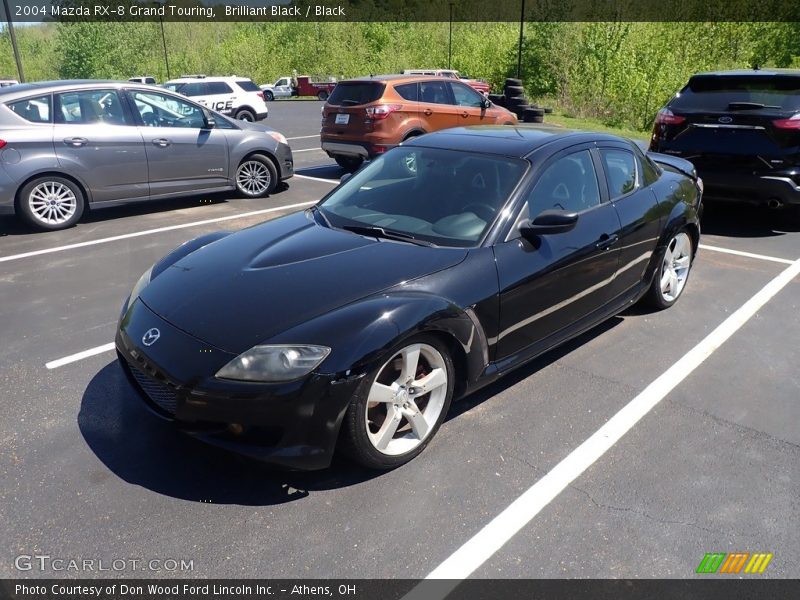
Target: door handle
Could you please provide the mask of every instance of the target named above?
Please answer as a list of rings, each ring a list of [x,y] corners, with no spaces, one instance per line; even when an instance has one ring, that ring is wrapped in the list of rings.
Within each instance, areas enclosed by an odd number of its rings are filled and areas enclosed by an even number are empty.
[[[619,240],[619,236],[617,234],[613,234],[609,236],[608,234],[603,234],[600,239],[595,245],[598,250],[607,250],[615,243]]]
[[[65,144],[75,147],[82,147],[88,143],[88,139],[81,137],[73,137],[71,138],[66,138],[63,140]]]
[[[430,109],[426,109],[422,112],[427,116],[429,116],[434,112]]]
[[[169,146],[170,144],[171,146],[171,141],[167,139],[161,138],[157,139],[153,139],[152,142],[156,146],[164,148]]]
[[[469,116],[468,112],[464,111],[466,112],[462,112],[461,115],[463,118],[467,118]]]

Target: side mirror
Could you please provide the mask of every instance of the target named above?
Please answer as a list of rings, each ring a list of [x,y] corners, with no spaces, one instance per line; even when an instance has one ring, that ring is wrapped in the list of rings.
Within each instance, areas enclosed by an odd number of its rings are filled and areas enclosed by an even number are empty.
[[[352,173],[344,173],[340,178],[340,183],[344,183],[345,182],[350,178],[352,177]]]
[[[545,210],[532,221],[528,220],[521,222],[518,228],[522,236],[527,239],[535,239],[542,235],[555,234],[568,232],[574,228],[578,219],[578,214],[575,212],[550,209],[552,210]]]
[[[207,116],[205,120],[205,128],[208,129],[212,129],[216,126],[216,122],[214,118],[210,116]]]
[[[487,98],[483,98],[481,102],[481,108],[483,109],[487,109],[491,107],[492,105],[491,101]]]

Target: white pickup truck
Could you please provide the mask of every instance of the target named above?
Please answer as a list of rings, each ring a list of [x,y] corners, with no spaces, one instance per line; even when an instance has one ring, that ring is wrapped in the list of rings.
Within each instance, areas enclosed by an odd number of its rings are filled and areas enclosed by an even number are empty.
[[[285,76],[280,78],[273,84],[264,84],[260,86],[266,101],[271,101],[277,98],[284,98],[291,97],[293,93],[291,77]]]

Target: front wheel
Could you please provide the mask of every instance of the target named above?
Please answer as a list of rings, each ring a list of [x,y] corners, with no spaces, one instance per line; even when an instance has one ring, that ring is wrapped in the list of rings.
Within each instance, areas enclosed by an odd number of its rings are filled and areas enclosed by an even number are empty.
[[[319,92],[317,96],[320,101],[325,101],[328,99],[329,95],[327,91],[323,90]]]
[[[685,231],[680,231],[671,238],[665,248],[647,295],[647,303],[657,309],[664,309],[673,305],[678,299],[684,290],[692,264],[693,256],[693,244],[691,236]]]
[[[406,463],[421,453],[435,434],[446,416],[452,398],[454,386],[454,370],[452,360],[446,348],[437,338],[422,335],[403,342],[387,352],[380,366],[363,379],[345,416],[343,427],[342,450],[357,462],[369,468],[385,470],[394,468]]]
[[[273,192],[278,183],[277,171],[271,160],[265,156],[258,154],[245,159],[238,167],[236,173],[236,186],[239,193],[247,197],[253,198],[265,196]]]
[[[264,93],[264,97],[266,101],[272,101],[274,100],[274,96],[273,92],[269,91],[265,91]]]
[[[28,223],[41,230],[58,230],[67,228],[76,224],[83,214],[85,203],[84,195],[79,187],[73,182],[65,178],[54,176],[44,176],[35,179],[26,184],[20,191],[18,199],[18,209],[20,214]]]

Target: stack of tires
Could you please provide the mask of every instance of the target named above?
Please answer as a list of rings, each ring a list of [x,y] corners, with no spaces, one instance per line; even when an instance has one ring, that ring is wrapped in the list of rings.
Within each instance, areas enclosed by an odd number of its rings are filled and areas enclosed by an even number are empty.
[[[521,80],[513,78],[506,78],[504,88],[504,93],[502,96],[493,94],[489,96],[490,100],[495,103],[506,108],[517,115],[518,119],[526,123],[542,123],[544,120],[545,108],[540,108],[534,104],[530,104],[524,94],[524,90]]]

